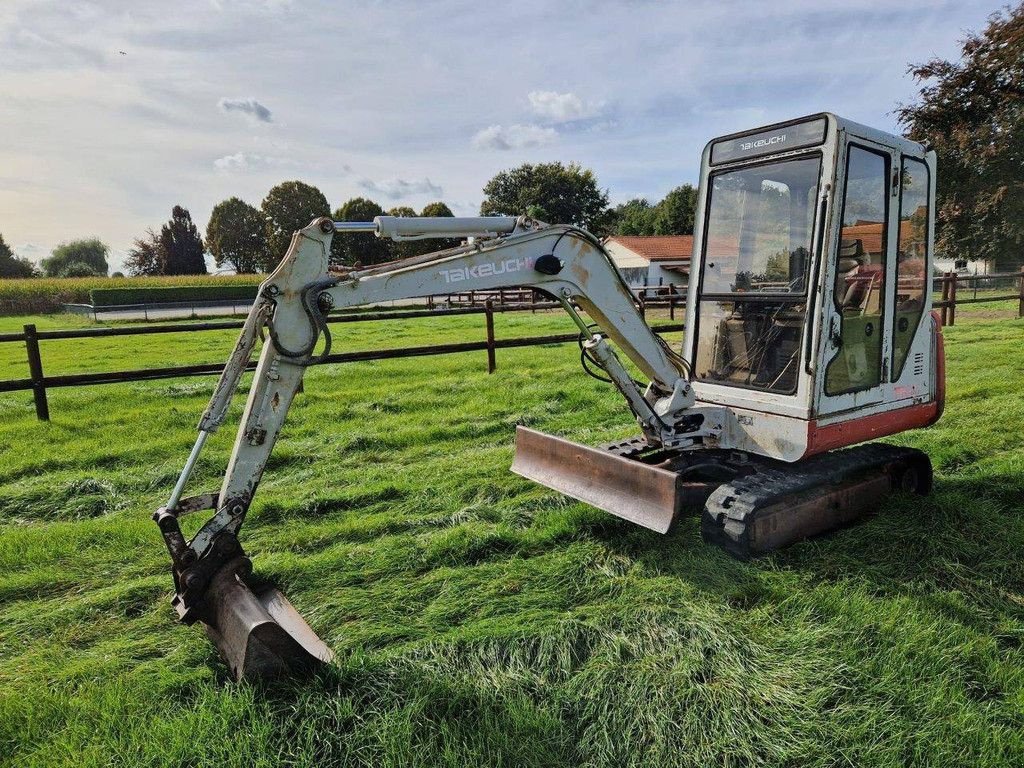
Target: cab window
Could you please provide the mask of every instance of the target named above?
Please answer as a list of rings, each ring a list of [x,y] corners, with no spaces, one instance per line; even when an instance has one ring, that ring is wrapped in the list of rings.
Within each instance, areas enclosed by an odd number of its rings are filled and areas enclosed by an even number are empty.
[[[921,321],[925,304],[925,292],[928,280],[928,197],[930,182],[928,166],[920,160],[904,158],[902,162],[901,179],[900,212],[897,252],[897,280],[892,357],[893,382],[898,380],[903,370],[913,340]]]
[[[710,184],[701,278],[701,295],[697,320],[696,378],[700,381],[792,395],[797,389],[801,341],[806,312],[806,296],[812,236],[821,169],[821,156],[813,155],[740,167],[714,174]]]
[[[825,394],[834,395],[877,387],[881,383],[883,323],[887,255],[889,156],[851,144],[848,152],[840,243],[837,251],[833,295],[840,317],[839,350],[826,369]]]

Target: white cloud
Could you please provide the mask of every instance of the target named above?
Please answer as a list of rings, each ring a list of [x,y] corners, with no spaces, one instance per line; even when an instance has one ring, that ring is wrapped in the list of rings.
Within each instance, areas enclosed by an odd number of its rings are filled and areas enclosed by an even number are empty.
[[[286,162],[281,158],[249,153],[238,152],[214,160],[213,165],[217,170],[229,172],[235,171],[242,172],[256,170],[282,164]]]
[[[561,93],[553,91],[532,91],[527,95],[533,112],[540,117],[556,122],[568,122],[596,117],[604,111],[605,101],[585,101],[573,92]]]
[[[224,97],[219,100],[218,105],[224,112],[240,112],[261,122],[272,122],[272,114],[270,109],[252,97],[231,99]]]
[[[535,125],[525,125],[516,124],[505,127],[500,125],[493,125],[479,131],[473,136],[471,143],[474,148],[480,150],[506,150],[537,147],[553,143],[558,137],[558,133],[554,128]]]
[[[35,243],[30,242],[14,246],[12,250],[17,257],[26,257],[32,261],[37,262],[49,253],[49,249]]]
[[[443,188],[431,182],[427,177],[421,180],[410,181],[402,179],[396,179],[379,182],[367,179],[362,179],[358,183],[361,188],[372,194],[382,195],[391,199],[396,199],[419,194],[427,194],[440,198],[443,194]]]

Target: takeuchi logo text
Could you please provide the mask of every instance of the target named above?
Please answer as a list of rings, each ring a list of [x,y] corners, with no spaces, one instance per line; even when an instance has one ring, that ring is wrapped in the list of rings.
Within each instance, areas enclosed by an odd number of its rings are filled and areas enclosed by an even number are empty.
[[[450,269],[443,269],[439,271],[446,283],[451,283],[471,279],[482,278],[511,273],[520,272],[533,266],[533,258],[512,258],[505,260],[485,263],[473,266]]]
[[[747,151],[773,145],[784,143],[786,139],[786,133],[777,135],[751,142],[739,142],[740,150]]]

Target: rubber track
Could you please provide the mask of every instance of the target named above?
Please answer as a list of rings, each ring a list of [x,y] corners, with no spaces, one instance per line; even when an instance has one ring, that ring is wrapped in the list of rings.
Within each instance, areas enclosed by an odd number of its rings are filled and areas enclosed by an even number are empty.
[[[754,473],[723,484],[711,494],[706,503],[701,525],[702,535],[705,541],[719,545],[734,556],[745,559],[751,556],[746,534],[747,523],[752,522],[757,512],[778,503],[787,497],[816,488],[837,484],[858,473],[881,468],[896,462],[907,464],[921,462],[930,469],[930,463],[927,455],[916,449],[873,443],[819,455],[795,465],[777,464],[778,468],[763,466]],[[930,476],[926,482],[930,485]]]

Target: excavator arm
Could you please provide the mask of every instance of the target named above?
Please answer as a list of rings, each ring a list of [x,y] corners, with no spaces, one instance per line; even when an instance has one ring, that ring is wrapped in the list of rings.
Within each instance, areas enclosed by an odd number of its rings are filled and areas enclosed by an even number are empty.
[[[245,585],[251,567],[238,542],[238,534],[306,368],[328,353],[331,344],[327,311],[429,295],[520,286],[537,288],[555,298],[578,325],[587,358],[600,367],[624,397],[650,445],[679,448],[699,440],[699,421],[686,413],[695,404],[684,362],[645,323],[630,292],[598,240],[582,230],[566,225],[547,225],[522,217],[407,219],[380,216],[372,223],[350,223],[319,219],[295,234],[283,261],[264,282],[199,425],[198,438],[167,504],[154,515],[171,555],[177,593],[173,602],[184,622],[202,621],[237,676],[278,674],[328,658],[330,653],[276,589],[257,595]],[[333,274],[329,269],[330,244],[337,231],[368,231],[398,240],[426,237],[469,237],[461,247],[364,268],[358,266]],[[222,423],[264,327],[269,337],[262,348],[220,492],[181,498],[204,442]],[[210,508],[215,513],[189,542],[180,531],[180,516]],[[636,382],[606,340],[607,336],[651,382],[646,387]]]

